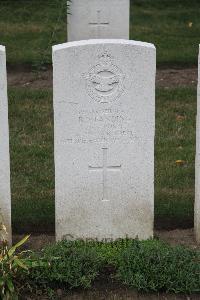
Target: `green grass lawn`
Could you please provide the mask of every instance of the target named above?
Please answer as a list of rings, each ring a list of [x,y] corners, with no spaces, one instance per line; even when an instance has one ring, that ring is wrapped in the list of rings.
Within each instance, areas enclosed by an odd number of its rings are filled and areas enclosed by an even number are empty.
[[[200,42],[200,2],[197,0],[133,0],[133,3],[131,11],[131,26],[130,35],[131,39],[140,40],[150,42],[155,44],[157,48],[157,64],[163,66],[172,65],[183,66],[197,64],[198,49]]]
[[[195,143],[195,127],[196,105],[196,90],[193,88],[183,88],[179,89],[162,89],[157,91],[156,112],[156,129],[155,158],[156,162],[155,175],[155,220],[158,227],[163,226],[175,227],[177,226],[184,227],[193,226],[193,220],[194,185]],[[175,162],[180,160],[181,165]]]
[[[165,65],[176,65],[180,66],[193,65],[197,63],[198,45],[200,42],[200,4],[199,0],[133,0],[131,3],[131,30],[130,37],[133,39],[155,43],[157,50],[157,58],[158,66]],[[13,65],[26,64],[37,67],[47,63],[51,64],[51,47],[53,44],[62,43],[66,41],[67,32],[66,27],[66,0],[45,0],[41,1],[33,0],[2,0],[0,3],[0,44],[6,45],[8,63]]]
[[[12,196],[12,205],[13,227],[15,232],[20,232],[24,231],[33,232],[46,232],[54,230],[54,176],[53,153],[53,125],[52,92],[47,90],[31,90],[26,88],[20,89],[13,89],[9,91],[9,103],[11,162]],[[156,159],[155,178],[155,223],[156,227],[168,228],[171,227],[188,227],[193,225],[194,177],[195,131],[196,97],[196,90],[192,88],[183,88],[181,89],[161,89],[157,90],[156,113],[156,150],[155,155]],[[178,160],[185,161],[180,165],[175,162]]]

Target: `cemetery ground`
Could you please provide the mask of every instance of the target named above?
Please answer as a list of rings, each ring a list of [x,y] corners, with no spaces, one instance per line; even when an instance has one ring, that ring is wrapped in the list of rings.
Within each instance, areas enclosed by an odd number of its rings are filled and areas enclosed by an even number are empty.
[[[130,39],[132,39],[154,43],[157,49],[157,62],[158,66],[187,66],[196,65],[197,61],[200,25],[199,23],[200,13],[198,0],[158,0],[154,1],[153,6],[151,0],[136,0],[131,2],[130,35]],[[66,0],[48,0],[48,6],[46,1],[7,0],[0,3],[0,26],[1,30],[0,43],[7,46],[7,58],[8,64],[17,65],[25,64],[30,65],[36,68],[45,67],[46,63],[51,64],[51,45],[61,43],[66,41],[67,30],[66,25]]]
[[[0,43],[6,45],[9,82],[9,110],[11,141],[11,161],[13,220],[14,232],[20,232],[26,228],[34,231],[36,218],[38,224],[37,231],[43,231],[44,225],[46,231],[52,232],[54,228],[54,188],[52,102],[52,71],[50,67],[51,63],[51,45],[66,41],[66,0],[49,0],[47,6],[45,1],[17,1],[7,0],[0,3],[0,26],[1,30]],[[200,16],[198,0],[173,1],[157,0],[152,7],[151,0],[137,1],[131,1],[131,19],[130,38],[154,43],[157,48],[158,85],[157,93],[156,172],[156,192],[155,223],[157,228],[191,227],[193,223],[194,174],[194,155],[196,100],[197,58],[200,26],[198,21]],[[191,109],[187,112],[187,106]]]
[[[12,216],[14,241],[18,241],[25,233],[31,233],[32,237],[24,248],[39,250],[50,242],[54,242],[54,180],[52,82],[51,57],[51,45],[64,42],[66,37],[65,1],[56,0],[48,1],[49,6],[43,1],[1,1],[0,8],[0,26],[1,30],[0,43],[7,46],[9,94],[9,108],[12,202]],[[198,0],[173,1],[157,0],[153,6],[150,0],[139,1],[135,0],[131,6],[131,38],[155,43],[157,50],[158,73],[156,95],[155,202],[155,233],[160,239],[175,245],[183,244],[192,249],[192,253],[177,250],[176,254],[171,253],[172,260],[171,271],[176,274],[177,264],[177,257],[184,255],[183,264],[191,262],[197,247],[193,237],[194,171],[195,149],[196,84],[197,80],[197,58],[200,27],[199,22],[200,14]],[[139,294],[134,290],[125,287],[122,282],[130,282],[131,278],[121,278],[121,282],[112,279],[113,249],[99,250],[98,246],[94,245],[87,251],[87,247],[71,246],[75,256],[70,257],[76,269],[82,268],[83,280],[79,277],[73,267],[68,275],[63,273],[70,287],[75,285],[69,277],[78,282],[79,289],[75,292],[65,294],[62,288],[56,289],[56,295],[62,299],[107,299],[199,299],[199,296]],[[139,258],[145,254],[147,259],[152,252],[159,253],[170,265],[171,261],[166,254],[164,245],[148,242],[144,246],[136,245],[136,253],[140,249],[142,254]],[[154,284],[155,273],[161,274],[165,265],[161,259],[158,269],[154,264],[149,274],[153,279],[150,284]],[[101,275],[88,293],[81,288],[96,276],[99,270]],[[184,277],[191,276],[191,281],[195,282],[196,278],[192,278],[193,263],[187,270],[176,279],[178,284]],[[47,249],[48,255],[52,257],[62,256],[62,248]],[[114,267],[121,269],[121,275],[127,273],[126,266],[119,264]],[[101,261],[107,255],[106,267]],[[55,281],[56,274],[51,273],[51,280]],[[143,283],[138,280],[137,288],[142,287]],[[45,272],[42,275],[44,282],[47,278]],[[69,261],[63,266],[69,268]],[[85,273],[84,265],[90,271]],[[131,257],[132,253],[121,253],[127,255]],[[121,249],[119,244],[114,250]],[[146,269],[141,264],[141,270]],[[86,281],[80,283],[78,279]],[[152,286],[145,291],[151,290]],[[138,259],[134,257],[133,262]]]
[[[53,154],[53,126],[52,89],[37,88],[33,89],[27,88],[25,83],[24,87],[12,87],[9,91],[9,111],[11,142],[11,173],[12,191],[13,227],[15,232],[19,233],[24,231],[37,232],[50,232],[54,232],[54,177]],[[157,88],[156,113],[156,156],[155,200],[155,225],[157,229],[165,229],[186,228],[193,226],[194,173],[195,143],[196,89],[192,86],[180,88]],[[34,224],[38,224],[37,228]]]
[[[11,167],[12,197],[12,213],[14,237],[14,241],[18,241],[23,237],[23,233],[33,233],[31,238],[24,248],[38,251],[50,243],[54,243],[54,174],[53,151],[53,117],[51,75],[51,70],[44,72],[33,73],[34,81],[23,75],[27,72],[18,72],[18,81],[13,79],[14,74],[9,72],[9,104]],[[165,80],[164,70],[159,71],[156,93],[156,150],[155,155],[156,159],[155,172],[155,233],[156,237],[173,245],[183,245],[196,251],[197,247],[193,235],[194,168],[195,150],[195,126],[196,104],[196,70],[192,69],[193,80],[184,85],[177,88],[171,87],[169,79]],[[72,246],[74,253],[78,260],[73,261],[74,256],[69,258],[79,271],[74,271],[68,260],[64,264],[64,268],[69,268],[69,274],[65,273],[59,264],[54,268],[48,279],[50,283],[48,287],[52,287],[52,279],[59,281],[57,273],[62,274],[68,285],[73,287],[73,280],[78,281],[77,285],[80,289],[70,292],[61,288],[56,288],[55,293],[63,299],[112,299],[152,299],[186,299],[185,296],[177,296],[162,294],[158,296],[154,294],[138,294],[135,290],[127,288],[119,281],[112,279],[113,269],[106,264],[104,271],[98,269],[99,261],[93,260],[99,252],[103,255],[97,245],[92,245],[88,253],[84,246],[80,254],[79,247]],[[77,272],[82,272],[88,281],[99,271],[100,275],[88,292],[81,289],[84,285]],[[50,255],[62,257],[62,247],[56,247]],[[47,280],[46,271],[38,275],[40,279]],[[175,272],[177,258],[173,258],[172,272]],[[148,270],[148,274],[153,277],[160,270],[156,269],[152,272]],[[146,249],[147,257],[152,253],[157,253],[153,246],[153,251]],[[85,276],[85,263],[91,272]],[[192,295],[187,299],[198,299],[198,295]],[[159,251],[163,253],[162,245],[158,245]],[[49,73],[44,85],[45,72]],[[118,250],[118,246],[107,253]],[[41,293],[42,288],[38,287],[38,293]],[[122,278],[127,282],[132,279]],[[191,272],[187,270],[183,277],[187,272],[191,276]],[[145,250],[141,249],[143,257]],[[160,268],[164,267],[161,261]],[[165,263],[167,259],[164,253]],[[49,288],[49,294],[53,291]],[[142,265],[140,270],[144,271]],[[196,278],[191,279],[195,282]]]

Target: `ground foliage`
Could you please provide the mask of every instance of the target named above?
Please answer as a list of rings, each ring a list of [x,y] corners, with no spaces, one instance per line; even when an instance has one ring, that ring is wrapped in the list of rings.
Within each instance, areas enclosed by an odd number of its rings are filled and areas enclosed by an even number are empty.
[[[12,246],[9,245],[8,238],[8,233],[4,221],[4,220],[2,215],[0,211],[0,299],[5,300],[18,300],[18,291],[19,287],[18,284],[20,281],[21,273],[24,271],[28,271],[29,266],[32,265],[32,260],[27,255],[28,251],[18,251],[18,247],[19,248],[28,240],[29,236],[24,237],[23,239],[16,244]]]
[[[35,290],[43,291],[47,289],[53,289],[61,288],[66,290],[74,288],[88,288],[92,287],[94,283],[104,276],[106,276],[106,280],[132,287],[139,291],[152,292],[195,293],[200,292],[200,252],[179,246],[174,247],[157,240],[140,241],[136,240],[121,240],[114,242],[100,242],[90,241],[86,242],[82,241],[63,241],[45,248],[42,253],[33,257],[35,261],[42,259],[46,264],[43,263],[40,268],[34,268],[25,280],[32,287],[32,291]]]

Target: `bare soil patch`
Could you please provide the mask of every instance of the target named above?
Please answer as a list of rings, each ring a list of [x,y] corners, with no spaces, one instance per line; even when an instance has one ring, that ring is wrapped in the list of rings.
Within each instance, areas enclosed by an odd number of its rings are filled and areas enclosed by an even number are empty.
[[[195,249],[200,249],[200,245],[197,245],[196,240],[195,242],[194,232],[193,228],[191,229],[182,229],[168,230],[170,231],[164,230],[156,230],[154,233],[159,239],[164,241],[170,244],[171,245],[182,245]]]
[[[16,69],[8,68],[8,86],[13,87],[28,87],[34,89],[41,89],[52,88],[53,86],[53,79],[52,68],[50,68],[45,71],[33,71],[21,68],[20,69]]]
[[[29,87],[33,89],[39,89],[52,88],[53,84],[52,81],[52,68],[50,67],[47,68],[46,71],[32,71],[22,67],[20,68],[14,69],[10,66],[8,69],[8,85],[11,87]],[[197,68],[178,69],[172,68],[170,69],[158,69],[156,79],[156,86],[159,87],[172,88],[184,86],[197,86]]]
[[[185,69],[158,69],[157,72],[156,83],[157,87],[173,88],[177,87],[186,86],[196,86],[197,84],[198,72],[197,68],[189,68]]]

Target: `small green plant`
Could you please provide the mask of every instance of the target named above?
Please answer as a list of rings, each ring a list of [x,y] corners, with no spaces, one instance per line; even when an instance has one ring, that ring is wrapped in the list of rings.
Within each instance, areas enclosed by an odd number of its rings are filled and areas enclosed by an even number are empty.
[[[55,289],[59,288],[63,289],[76,288],[89,288],[95,280],[100,279],[106,276],[106,281],[113,280],[134,288],[139,291],[154,292],[194,293],[200,292],[200,252],[195,250],[188,249],[180,246],[174,247],[155,239],[144,241],[126,239],[113,242],[81,241],[63,241],[45,248],[41,254],[40,252],[37,260],[47,262],[42,267],[33,269],[29,274],[27,281],[33,286],[44,291],[48,288]]]
[[[38,284],[46,289],[47,287],[60,286],[64,286],[67,288],[76,288],[78,287],[89,288],[98,275],[102,265],[102,259],[96,250],[94,242],[92,248],[90,243],[86,243],[83,241],[77,241],[73,242],[67,241],[63,241],[53,245],[49,246],[45,248],[38,258],[38,262],[40,261],[47,262],[42,267],[33,269],[29,275],[29,279],[31,279],[33,285]]]
[[[0,229],[0,295],[2,300],[11,300],[18,299],[17,293],[16,289],[17,279],[21,270],[24,270],[28,271],[28,262],[27,258],[24,258],[24,251],[17,253],[16,254],[16,250],[21,246],[28,240],[29,236],[24,237],[22,240],[15,245],[9,248],[7,238],[6,240],[7,233],[6,228],[4,224],[1,214]]]
[[[133,240],[120,252],[114,263],[117,271],[116,277],[123,283],[140,291],[150,292],[155,292],[160,291],[178,293],[196,293],[200,292],[200,252],[180,246],[173,247],[163,242],[156,240],[151,240],[143,241]]]

